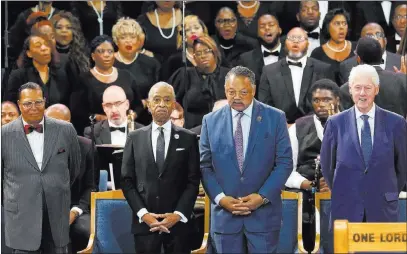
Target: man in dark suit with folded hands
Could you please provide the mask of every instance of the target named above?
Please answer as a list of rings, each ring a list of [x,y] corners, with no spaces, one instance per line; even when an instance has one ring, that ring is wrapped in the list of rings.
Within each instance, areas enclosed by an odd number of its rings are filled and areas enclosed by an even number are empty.
[[[69,233],[69,216],[71,200],[71,187],[80,170],[80,150],[75,129],[72,124],[44,116],[45,101],[41,87],[37,84],[30,82],[20,86],[19,92],[18,105],[21,111],[21,117],[2,127],[1,145],[8,148],[2,150],[1,157],[2,161],[3,189],[3,196],[5,228],[5,241],[7,246],[13,249],[13,253],[41,253],[45,254],[68,253]]]
[[[170,116],[175,106],[175,95],[172,86],[164,82],[159,82],[151,88],[148,98],[148,107],[154,121],[150,125],[130,133],[125,145],[122,164],[122,186],[123,192],[133,212],[132,232],[134,236],[136,253],[161,253],[162,245],[166,253],[190,253],[190,248],[188,242],[189,224],[194,205],[198,192],[200,177],[198,143],[196,135],[185,129],[176,126],[171,123]]]

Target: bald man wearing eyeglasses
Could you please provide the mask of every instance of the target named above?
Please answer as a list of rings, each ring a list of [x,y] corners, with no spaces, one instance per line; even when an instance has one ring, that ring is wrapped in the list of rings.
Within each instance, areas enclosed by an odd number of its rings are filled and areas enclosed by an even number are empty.
[[[104,91],[103,96],[103,100],[102,105],[104,112],[107,116],[107,120],[103,120],[95,124],[94,129],[94,138],[96,145],[101,144],[110,144],[122,146],[124,147],[128,133],[127,124],[127,113],[130,104],[123,89],[118,86],[110,86]],[[84,136],[91,139],[91,127],[86,127],[84,132]],[[136,122],[135,125],[135,130],[144,126]]]

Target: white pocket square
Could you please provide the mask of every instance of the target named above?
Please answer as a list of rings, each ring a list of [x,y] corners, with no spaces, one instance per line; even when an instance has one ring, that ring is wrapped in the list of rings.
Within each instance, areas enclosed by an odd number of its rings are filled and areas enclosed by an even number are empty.
[[[181,151],[185,150],[185,148],[177,148],[176,151]]]

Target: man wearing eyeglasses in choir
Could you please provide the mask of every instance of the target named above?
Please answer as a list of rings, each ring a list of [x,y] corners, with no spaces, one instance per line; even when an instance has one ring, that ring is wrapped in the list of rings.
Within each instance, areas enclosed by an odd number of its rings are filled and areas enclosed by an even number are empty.
[[[121,87],[117,86],[110,86],[104,91],[103,96],[103,101],[102,105],[104,112],[107,116],[107,120],[103,120],[99,122],[94,125],[94,140],[96,145],[103,144],[109,144],[116,145],[124,147],[128,133],[127,112],[129,109],[129,102],[124,91]],[[84,132],[84,136],[91,139],[91,127],[86,127]],[[135,128],[137,129],[144,126],[135,122]]]
[[[362,29],[361,33],[361,37],[367,37],[372,38],[376,40],[380,43],[382,50],[382,57],[381,61],[380,66],[383,70],[393,71],[395,67],[400,70],[401,56],[390,52],[390,51],[386,50],[388,43],[386,36],[383,29],[379,24],[375,23],[367,23]],[[340,65],[340,73],[341,85],[347,82],[350,72],[352,68],[358,65],[357,59],[356,55],[344,61]]]
[[[71,186],[80,172],[81,155],[76,132],[72,124],[57,120],[44,116],[45,102],[41,86],[32,82],[28,82],[20,87],[18,97],[18,105],[22,116],[10,123],[2,126],[1,145],[6,148],[1,151],[2,193],[2,203],[4,207],[5,235],[5,245],[13,250],[13,253],[68,253],[70,208],[71,200]]]

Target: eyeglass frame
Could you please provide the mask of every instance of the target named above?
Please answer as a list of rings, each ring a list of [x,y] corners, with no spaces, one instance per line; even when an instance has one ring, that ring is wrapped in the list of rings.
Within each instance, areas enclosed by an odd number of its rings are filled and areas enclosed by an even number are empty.
[[[205,55],[210,55],[208,54],[213,53],[213,50],[209,48],[201,51],[194,52],[193,55],[197,57],[201,57]],[[198,53],[200,54],[197,54]]]
[[[19,101],[19,105],[20,103],[25,109],[29,109],[33,108],[34,104],[36,108],[38,108],[44,106],[46,101],[45,99],[42,100],[37,100],[33,102],[34,101],[27,101],[23,102]]]
[[[124,103],[128,100],[127,99],[123,101],[118,101],[110,103],[102,103],[102,106],[108,108],[108,109],[112,109],[114,105],[117,109],[118,108]]]
[[[214,21],[218,24],[220,25],[218,26],[222,26],[226,25],[227,22],[230,26],[236,26],[237,24],[237,20],[236,18],[232,18],[230,19],[217,19]]]
[[[385,34],[382,32],[377,32],[374,34],[366,34],[365,37],[372,38],[380,39],[381,38],[385,38]]]
[[[291,36],[287,36],[286,39],[292,42],[300,43],[305,41],[308,40],[308,37],[304,36],[297,36],[289,35]],[[295,38],[297,40],[292,40]]]

